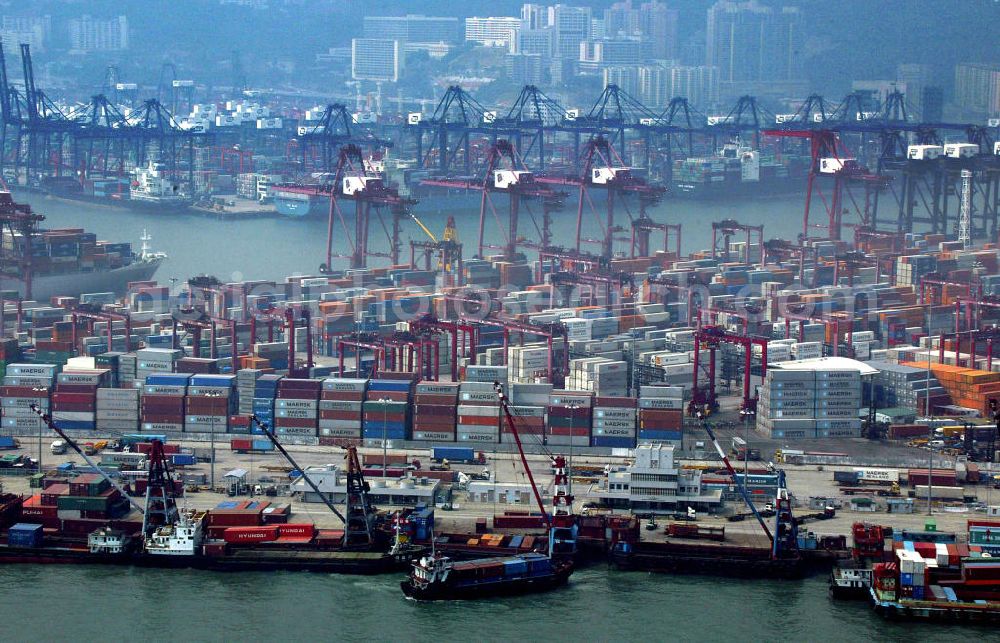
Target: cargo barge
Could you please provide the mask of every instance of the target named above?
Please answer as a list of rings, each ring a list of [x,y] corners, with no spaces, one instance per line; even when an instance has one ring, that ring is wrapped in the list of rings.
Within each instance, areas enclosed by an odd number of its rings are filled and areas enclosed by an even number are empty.
[[[620,543],[611,551],[611,561],[619,568],[625,570],[685,574],[700,574],[744,578],[760,578],[764,577],[788,579],[802,578],[809,568],[801,555],[773,560],[770,549],[721,545],[668,542],[639,542],[635,543]]]
[[[872,584],[869,594],[874,610],[886,619],[953,622],[1000,623],[1000,559],[1000,520],[969,519],[967,525],[967,544],[958,543],[955,534],[934,531],[902,532],[901,539],[893,542],[892,560],[880,562],[871,565]]]
[[[570,560],[553,559],[542,553],[529,553],[508,557],[490,558],[461,562],[454,562],[446,556],[439,555],[425,556],[414,562],[410,577],[400,582],[401,589],[407,597],[419,600],[469,600],[549,591],[566,584],[575,567]]]

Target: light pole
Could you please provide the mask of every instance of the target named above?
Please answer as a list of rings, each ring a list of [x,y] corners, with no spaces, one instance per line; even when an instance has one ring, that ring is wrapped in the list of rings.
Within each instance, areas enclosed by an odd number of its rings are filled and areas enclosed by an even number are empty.
[[[383,479],[387,477],[387,403],[391,401],[389,398],[379,398],[379,401],[382,405],[383,412],[382,435],[382,449],[383,453],[382,468],[383,473],[382,474]]]
[[[214,490],[216,478],[215,473],[216,454],[215,449],[215,438],[217,410],[217,401],[222,396],[217,392],[206,392],[205,397],[212,399],[210,406],[212,410],[210,439],[211,447],[210,473],[211,479],[210,487]]]
[[[748,480],[748,466],[750,454],[750,446],[749,437],[751,420],[755,415],[755,411],[750,408],[742,408],[739,412],[744,421],[744,443],[744,485],[746,485]]]
[[[38,447],[38,456],[37,473],[41,473],[42,469],[43,441],[43,427],[45,426],[44,421],[40,418],[36,418],[36,420],[39,424],[38,438],[39,442]],[[46,389],[38,388],[33,388],[33,391],[40,394],[47,391]]]
[[[575,420],[576,410],[581,407],[580,402],[571,402],[566,405],[566,408],[570,410],[570,422],[571,426],[570,430],[568,472],[568,493],[572,495],[573,466],[574,438]]]
[[[928,445],[927,443],[928,454],[927,507],[927,516],[932,515],[932,477],[933,449],[931,444],[934,438],[934,432],[933,423],[929,422],[928,427]],[[931,375],[931,350],[933,347],[933,342],[929,340],[927,345],[924,399],[924,415],[929,418],[931,417],[929,396]],[[943,337],[938,335],[938,343],[943,342]],[[957,361],[957,351],[956,353],[956,363]]]

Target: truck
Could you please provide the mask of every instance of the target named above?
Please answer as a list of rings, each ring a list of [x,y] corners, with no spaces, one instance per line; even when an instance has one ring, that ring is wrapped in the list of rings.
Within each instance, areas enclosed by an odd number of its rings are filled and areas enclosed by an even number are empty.
[[[50,452],[54,455],[62,455],[66,453],[68,446],[65,441],[60,439],[53,441],[50,445]]]
[[[0,450],[7,450],[16,449],[20,446],[18,441],[14,437],[8,436],[0,436]]]
[[[250,453],[258,454],[269,453],[274,450],[274,445],[269,439],[251,439],[243,438],[239,439],[233,438],[230,442],[231,451],[241,454]]]
[[[452,463],[481,464],[486,464],[485,454],[481,452],[477,453],[473,448],[467,447],[451,447],[447,446],[443,447],[435,446],[432,450],[432,460],[439,463],[446,460]]]

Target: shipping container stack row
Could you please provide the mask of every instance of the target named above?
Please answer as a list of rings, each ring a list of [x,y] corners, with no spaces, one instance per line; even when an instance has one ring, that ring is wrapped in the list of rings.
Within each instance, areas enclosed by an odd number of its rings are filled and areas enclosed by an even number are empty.
[[[330,378],[323,381],[319,404],[318,432],[321,437],[356,440],[362,438],[362,430],[366,392],[368,381],[363,379]]]
[[[128,513],[129,508],[128,501],[99,474],[80,474],[66,483],[46,480],[47,486],[25,500],[22,509],[22,519],[26,522],[37,523],[48,529],[59,530],[64,520],[88,520],[117,519]]]
[[[641,386],[639,401],[637,442],[657,442],[668,443],[678,447],[682,446],[683,437],[684,401],[684,388],[669,386]]]
[[[414,399],[414,410],[412,430],[413,440],[437,442],[452,442],[456,441],[458,403],[460,384],[427,382],[417,384]]]
[[[289,378],[285,377],[278,381],[274,412],[274,431],[279,436],[317,436],[319,401],[323,384],[321,380]]]
[[[560,391],[556,390],[550,394],[547,407],[548,427],[547,443],[551,445],[579,446],[583,447],[590,446],[590,437],[593,414],[594,399],[591,394],[571,391]]]
[[[31,408],[33,404],[46,412],[50,412],[50,392],[56,379],[57,365],[40,363],[24,364],[15,363],[7,366],[0,395],[3,412],[2,422],[3,428],[9,432],[24,434],[37,434],[42,428],[43,422]]]
[[[861,421],[858,415],[862,402],[861,377],[859,371],[853,369],[816,371],[770,368],[760,391],[757,412],[757,430],[769,437],[787,439],[860,437]]]
[[[367,440],[409,440],[410,414],[411,408],[410,404],[414,387],[414,379],[374,379],[369,381],[367,399],[363,404],[363,437]]]

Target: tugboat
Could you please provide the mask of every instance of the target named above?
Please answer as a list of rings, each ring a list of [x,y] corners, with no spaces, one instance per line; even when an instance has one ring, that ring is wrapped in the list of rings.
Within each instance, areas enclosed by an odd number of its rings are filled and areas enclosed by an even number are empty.
[[[866,600],[870,598],[870,592],[872,585],[872,570],[868,568],[834,567],[831,573],[829,588],[831,596],[836,599],[849,600]]]
[[[435,552],[415,560],[409,577],[400,583],[401,589],[407,597],[419,600],[463,600],[549,591],[567,583],[574,569],[572,555],[575,549],[575,530],[572,512],[572,496],[568,495],[568,473],[565,459],[557,455],[553,460],[554,477],[553,484],[555,492],[551,517],[546,511],[523,450],[515,419],[510,411],[508,401],[499,382],[494,384],[504,415],[509,425],[536,501],[548,528],[548,553],[533,552],[505,557],[497,557],[457,562]]]

